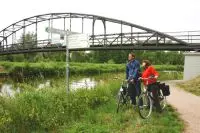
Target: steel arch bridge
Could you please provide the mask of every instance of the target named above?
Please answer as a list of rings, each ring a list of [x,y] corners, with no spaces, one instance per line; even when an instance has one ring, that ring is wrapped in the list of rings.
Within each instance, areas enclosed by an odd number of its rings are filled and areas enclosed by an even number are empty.
[[[54,27],[53,23],[58,20],[61,23],[57,24],[64,30],[68,28],[71,32],[75,24],[75,28],[78,25],[73,23],[74,19],[78,20],[81,33],[85,33],[85,29],[86,21],[89,28],[86,28],[86,30],[91,29],[89,33],[89,47],[83,48],[71,48],[70,51],[87,50],[128,50],[132,49],[137,50],[180,50],[184,51],[199,50],[200,48],[200,31],[180,32],[163,33],[158,31],[154,30],[138,25],[124,21],[95,15],[88,14],[70,13],[51,13],[31,17],[21,20],[12,24],[0,31],[0,55],[37,52],[61,51],[65,51],[65,46],[61,45],[57,45],[52,42],[52,33],[48,33],[48,37],[41,38],[39,34],[39,26],[42,22],[44,27]],[[29,32],[28,28],[31,27],[35,37],[31,42],[25,40],[25,35]],[[95,24],[97,21],[102,22],[103,26],[101,29],[104,32],[101,34],[95,34],[96,27]],[[117,25],[119,28],[119,32],[107,32],[107,29],[113,25]],[[17,34],[23,35],[22,39],[17,39]]]

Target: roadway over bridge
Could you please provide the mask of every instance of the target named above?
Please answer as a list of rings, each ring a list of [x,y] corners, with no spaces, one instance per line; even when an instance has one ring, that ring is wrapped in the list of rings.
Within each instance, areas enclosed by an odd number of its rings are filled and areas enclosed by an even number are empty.
[[[51,13],[31,17],[21,20],[12,24],[0,31],[0,55],[37,52],[65,51],[65,45],[58,45],[52,41],[52,32],[45,36],[48,33],[41,33],[44,32],[45,27],[53,27],[57,26],[61,29],[65,30],[74,31],[75,30],[81,33],[88,34],[89,36],[89,46],[84,48],[71,48],[70,51],[87,50],[132,50],[178,50],[185,51],[200,50],[200,31],[176,32],[164,33],[154,30],[138,25],[124,21],[95,15],[74,13]],[[33,33],[35,37],[30,40],[28,42],[25,37],[27,33]],[[96,33],[97,29],[103,32],[101,33]],[[101,24],[95,25],[100,22]],[[23,36],[20,38],[16,37]],[[115,30],[118,29],[118,31]]]

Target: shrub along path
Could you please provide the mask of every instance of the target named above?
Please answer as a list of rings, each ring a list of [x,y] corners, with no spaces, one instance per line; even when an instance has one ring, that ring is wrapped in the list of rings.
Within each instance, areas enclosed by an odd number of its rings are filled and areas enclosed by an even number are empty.
[[[169,81],[166,83],[170,84],[171,90],[171,96],[168,97],[168,102],[172,105],[177,108],[177,111],[182,115],[180,115],[182,119],[186,122],[187,125],[185,129],[184,133],[200,133],[200,127],[199,129],[200,121],[200,97],[194,95],[185,91],[180,89],[177,87],[176,86],[177,81]]]

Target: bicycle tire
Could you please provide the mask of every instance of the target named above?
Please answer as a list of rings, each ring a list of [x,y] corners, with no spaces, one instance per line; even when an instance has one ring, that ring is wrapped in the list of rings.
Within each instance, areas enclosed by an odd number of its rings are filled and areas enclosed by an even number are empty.
[[[164,110],[167,104],[166,97],[166,95],[165,97],[160,89],[160,91],[159,99],[160,105],[162,110]]]
[[[162,100],[160,100],[160,105],[162,110],[164,110],[166,108],[167,102],[166,100],[166,96],[163,96]]]
[[[140,117],[144,119],[145,119],[149,118],[152,112],[152,109],[153,105],[151,97],[146,93],[142,93],[139,97],[138,103],[139,113]],[[140,103],[140,99],[142,99],[142,103],[143,102],[141,106]]]
[[[120,104],[122,104],[122,95],[124,95],[120,92],[117,105],[117,114],[119,112]]]

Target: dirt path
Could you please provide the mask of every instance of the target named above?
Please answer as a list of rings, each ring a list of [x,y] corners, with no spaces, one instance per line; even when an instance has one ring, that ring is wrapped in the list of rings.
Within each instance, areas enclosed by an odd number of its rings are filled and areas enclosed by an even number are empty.
[[[200,97],[194,95],[190,93],[184,91],[180,89],[175,86],[175,83],[179,81],[169,81],[166,83],[170,84],[171,90],[171,94],[168,98],[168,103],[169,103],[176,108],[177,108],[177,111],[181,114],[181,118],[185,121],[187,125],[185,129],[184,133],[200,133]]]

